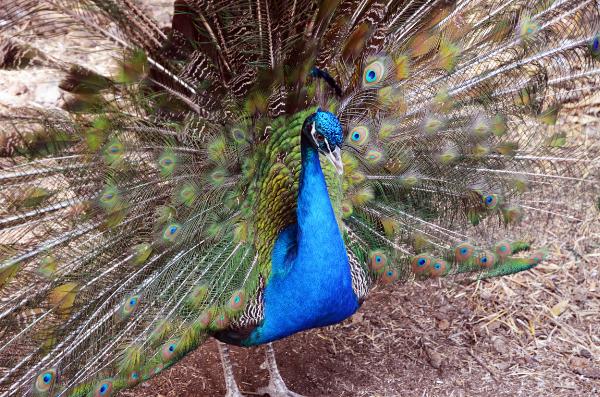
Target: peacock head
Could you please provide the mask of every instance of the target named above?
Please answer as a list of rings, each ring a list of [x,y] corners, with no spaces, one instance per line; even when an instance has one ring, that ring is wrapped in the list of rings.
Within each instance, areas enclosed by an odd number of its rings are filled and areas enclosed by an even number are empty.
[[[317,111],[305,119],[302,132],[313,147],[321,153],[325,155],[335,168],[340,175],[343,174],[343,163],[341,157],[341,146],[343,142],[343,132],[341,124],[337,117],[333,114],[329,112],[317,109]]]

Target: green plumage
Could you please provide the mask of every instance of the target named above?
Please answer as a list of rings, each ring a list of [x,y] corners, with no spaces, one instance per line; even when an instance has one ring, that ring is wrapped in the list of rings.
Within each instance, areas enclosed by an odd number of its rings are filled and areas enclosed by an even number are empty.
[[[177,1],[170,30],[166,33],[131,2],[106,0],[43,1],[44,7],[22,0],[0,9],[0,40],[8,44],[0,65],[7,68],[41,65],[61,73],[65,110],[26,108],[0,112],[3,133],[0,145],[0,389],[14,394],[90,396],[133,386],[172,365],[219,330],[247,333],[263,320],[262,292],[270,278],[272,249],[281,231],[295,222],[301,167],[301,131],[305,119],[319,108],[334,112],[344,128],[343,175],[322,155],[321,162],[329,196],[349,257],[353,291],[361,302],[374,284],[448,276],[462,281],[509,275],[538,265],[548,254],[540,245],[556,217],[578,221],[577,212],[598,211],[598,146],[568,114],[574,106],[589,109],[588,99],[600,85],[598,10],[594,2],[412,1],[371,2],[355,1]],[[51,38],[63,28],[88,36],[92,48],[109,48],[117,58],[111,73],[48,56],[36,47],[36,38]],[[518,224],[526,224],[533,233],[524,234]]]

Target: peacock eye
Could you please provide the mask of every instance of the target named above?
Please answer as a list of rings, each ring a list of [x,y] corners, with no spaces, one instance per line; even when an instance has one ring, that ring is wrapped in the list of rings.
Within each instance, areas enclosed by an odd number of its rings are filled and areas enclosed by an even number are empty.
[[[322,134],[317,134],[316,137],[319,142],[323,142],[325,138]]]

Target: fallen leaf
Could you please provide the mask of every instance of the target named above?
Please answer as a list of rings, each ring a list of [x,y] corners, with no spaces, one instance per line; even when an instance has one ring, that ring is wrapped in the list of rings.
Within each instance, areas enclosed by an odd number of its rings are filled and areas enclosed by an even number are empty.
[[[567,310],[569,303],[568,299],[555,304],[550,311],[553,316],[556,317],[560,316],[563,313]]]

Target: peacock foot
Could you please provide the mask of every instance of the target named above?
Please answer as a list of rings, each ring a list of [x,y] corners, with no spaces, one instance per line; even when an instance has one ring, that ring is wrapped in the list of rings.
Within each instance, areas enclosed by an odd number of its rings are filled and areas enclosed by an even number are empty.
[[[267,394],[271,397],[305,397],[289,390],[279,372],[276,362],[274,350],[270,342],[266,347],[266,360],[265,364],[269,370],[270,378],[269,385],[258,389],[258,394]]]

